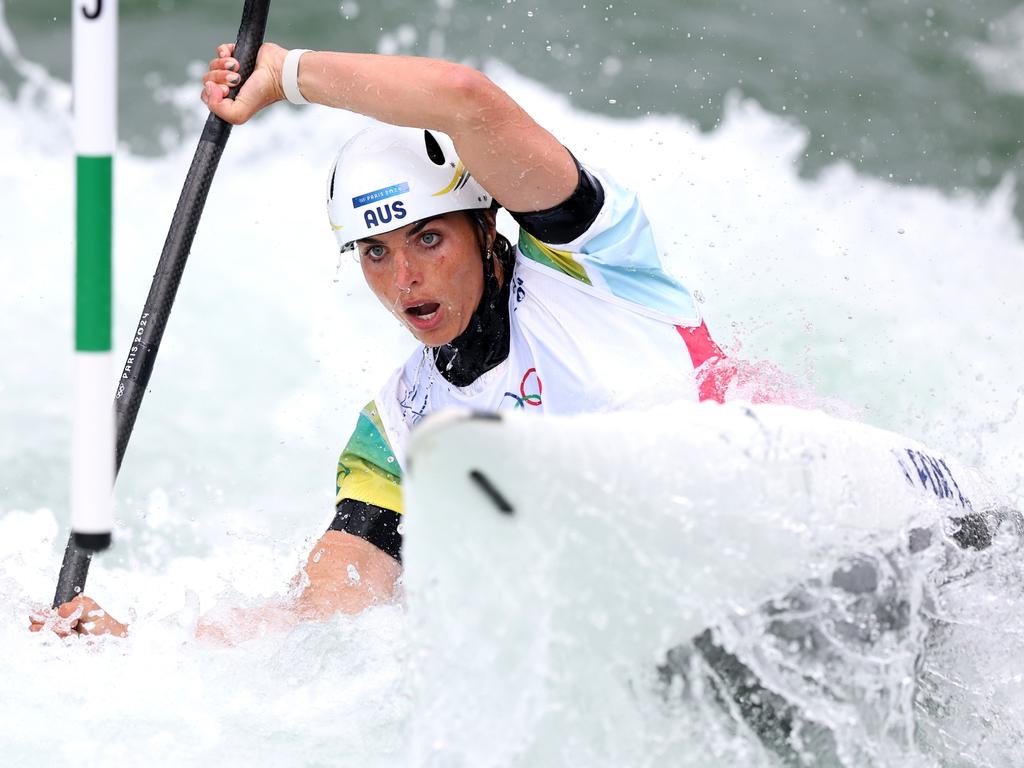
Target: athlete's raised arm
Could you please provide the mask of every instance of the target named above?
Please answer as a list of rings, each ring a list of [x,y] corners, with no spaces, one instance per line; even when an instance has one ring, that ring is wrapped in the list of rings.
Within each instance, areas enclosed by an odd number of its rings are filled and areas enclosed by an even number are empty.
[[[452,138],[462,162],[486,190],[505,207],[513,211],[538,211],[563,203],[576,188],[578,175],[575,163],[563,145],[485,75],[462,64],[427,58],[309,51],[300,57],[297,83],[302,96],[308,101],[364,114],[390,124],[440,130]],[[285,98],[281,72],[288,51],[269,42],[261,47],[254,72],[234,100],[225,98],[229,88],[238,82],[238,62],[232,57],[233,45],[221,45],[204,78],[203,98],[214,113],[231,123],[241,124],[265,107]]]

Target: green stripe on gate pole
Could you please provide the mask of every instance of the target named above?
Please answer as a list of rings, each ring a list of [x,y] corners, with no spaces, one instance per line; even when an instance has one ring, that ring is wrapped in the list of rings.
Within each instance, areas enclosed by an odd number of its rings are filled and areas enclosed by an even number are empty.
[[[76,244],[76,308],[75,343],[77,351],[109,351],[112,347],[111,331],[112,273],[112,157],[79,157],[76,166],[77,189]]]

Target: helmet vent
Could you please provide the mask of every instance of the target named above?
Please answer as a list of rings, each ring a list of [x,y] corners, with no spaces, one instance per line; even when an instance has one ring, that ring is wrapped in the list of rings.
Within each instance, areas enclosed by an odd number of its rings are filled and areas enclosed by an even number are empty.
[[[337,169],[337,162],[332,170],[329,186],[329,195],[328,199],[333,201],[334,194],[335,180]]]
[[[424,129],[424,138],[426,150],[429,159],[435,164],[441,166],[446,163],[444,153],[436,138],[428,131]]]

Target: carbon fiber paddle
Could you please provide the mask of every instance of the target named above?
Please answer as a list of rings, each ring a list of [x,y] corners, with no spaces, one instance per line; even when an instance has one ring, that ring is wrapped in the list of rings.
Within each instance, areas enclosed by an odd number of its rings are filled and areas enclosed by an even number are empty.
[[[152,283],[115,393],[114,406],[116,421],[116,471],[119,471],[148,383],[211,185],[232,126],[211,113],[207,120],[177,203]],[[240,84],[229,93],[232,98],[254,69],[256,57],[263,40],[271,0],[245,0],[234,56],[239,62]],[[53,606],[57,607],[83,593],[93,552],[88,540],[77,541],[73,535],[68,540],[58,580]]]

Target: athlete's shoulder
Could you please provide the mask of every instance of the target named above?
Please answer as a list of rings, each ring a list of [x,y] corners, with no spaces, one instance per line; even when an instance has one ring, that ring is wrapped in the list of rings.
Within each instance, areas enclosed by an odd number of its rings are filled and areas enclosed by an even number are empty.
[[[393,370],[381,387],[373,403],[375,422],[386,439],[397,462],[402,464],[410,430],[431,410],[434,385],[439,376],[428,349],[422,345],[417,345],[407,358]]]
[[[338,460],[336,480],[336,501],[348,498],[400,511],[402,507],[399,487],[401,482],[402,472],[376,402],[372,401],[361,409],[355,427]]]
[[[395,458],[395,453],[392,447],[376,401],[371,401],[361,409],[358,416],[356,426],[345,448],[345,453],[364,458],[378,468],[397,477],[401,477],[401,470]]]
[[[580,165],[580,184],[572,196],[554,209],[530,214],[512,214],[520,224],[519,247],[524,256],[588,283],[594,282],[589,269],[591,263],[597,268],[622,262],[633,268],[660,268],[661,263],[648,220],[638,197],[632,189],[618,182],[606,171]]]
[[[590,170],[582,165],[577,158],[572,155],[577,171],[577,184],[570,196],[560,203],[548,209],[529,212],[510,212],[523,231],[540,242],[555,244],[569,243],[576,240],[588,230],[603,209],[606,196],[605,189],[606,185]]]
[[[685,324],[698,324],[699,312],[689,292],[681,282],[664,268],[652,228],[637,194],[627,186],[619,183],[608,172],[587,167],[586,171],[602,191],[600,208],[583,229],[570,240],[559,242],[544,241],[533,231],[520,227],[518,251],[529,262],[589,287],[599,294],[617,298]]]

